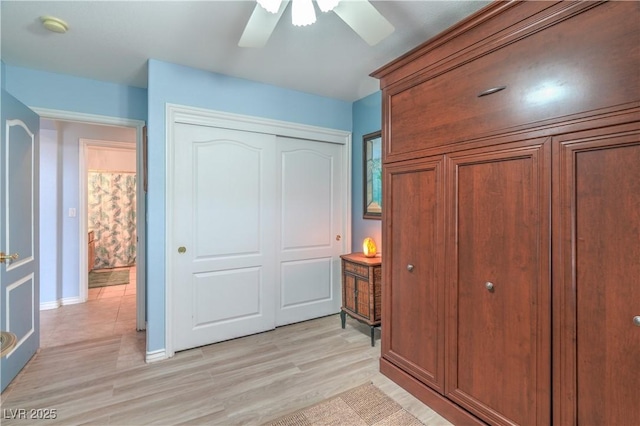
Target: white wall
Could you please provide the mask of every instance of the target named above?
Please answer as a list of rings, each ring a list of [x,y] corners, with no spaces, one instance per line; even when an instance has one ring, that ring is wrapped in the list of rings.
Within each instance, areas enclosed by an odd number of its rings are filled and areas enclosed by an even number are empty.
[[[61,248],[61,216],[57,206],[61,204],[61,193],[59,174],[61,169],[60,164],[60,147],[58,143],[58,130],[42,128],[40,132],[40,243],[41,250],[40,269],[40,302],[42,306],[46,302],[57,301],[57,296],[61,291],[61,269],[59,263]],[[51,307],[58,306],[54,303]]]
[[[92,171],[108,171],[129,172],[136,173],[136,153],[134,148],[130,150],[114,148],[89,146],[87,149],[87,170]]]
[[[86,256],[87,246],[79,247],[79,215],[70,216],[70,208],[79,211],[79,139],[88,139],[131,143],[135,146],[137,129],[59,121],[55,123],[58,129],[55,150],[50,132],[41,156],[41,183],[46,190],[41,190],[41,231],[46,237],[41,240],[41,257],[51,256],[46,265],[47,271],[55,271],[56,274],[41,272],[41,308],[53,308],[62,304],[79,302],[79,269],[80,255]],[[57,150],[57,157],[51,153]]]

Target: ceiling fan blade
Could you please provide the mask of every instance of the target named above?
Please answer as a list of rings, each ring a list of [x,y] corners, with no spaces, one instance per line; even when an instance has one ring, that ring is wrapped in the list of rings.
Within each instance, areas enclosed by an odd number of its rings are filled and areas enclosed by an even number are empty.
[[[391,23],[367,0],[350,0],[348,1],[342,1],[332,10],[362,38],[372,47],[388,36],[396,30]]]
[[[290,0],[283,0],[277,13],[274,14],[267,11],[257,3],[253,12],[249,19],[238,44],[239,47],[250,47],[259,48],[265,46],[276,26]]]

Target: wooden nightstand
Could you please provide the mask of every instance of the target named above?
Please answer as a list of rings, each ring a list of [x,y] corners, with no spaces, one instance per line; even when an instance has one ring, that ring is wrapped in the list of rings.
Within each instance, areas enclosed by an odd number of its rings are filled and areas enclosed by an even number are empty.
[[[381,324],[381,268],[382,258],[379,256],[371,258],[366,257],[361,253],[353,253],[342,256],[342,301],[341,316],[342,328],[345,328],[346,316],[347,314],[353,318],[369,325],[371,332],[371,345],[374,346],[374,327]]]

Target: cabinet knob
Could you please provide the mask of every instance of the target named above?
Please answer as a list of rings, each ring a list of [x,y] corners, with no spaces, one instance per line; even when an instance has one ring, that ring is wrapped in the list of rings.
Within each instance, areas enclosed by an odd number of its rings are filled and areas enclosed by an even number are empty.
[[[634,316],[633,321],[634,325],[640,327],[640,315],[638,316]]]
[[[412,272],[414,268],[414,265],[412,264],[408,264],[407,266],[407,270],[410,272]]]
[[[182,246],[178,248],[178,253],[182,254],[186,252],[186,247]]]
[[[489,292],[493,292],[495,290],[494,287],[495,287],[493,283],[491,282],[487,282],[485,283],[485,287]]]

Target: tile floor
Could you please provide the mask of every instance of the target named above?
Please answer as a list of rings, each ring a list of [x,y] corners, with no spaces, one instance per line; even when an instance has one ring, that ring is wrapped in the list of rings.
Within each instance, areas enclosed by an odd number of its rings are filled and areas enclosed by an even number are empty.
[[[118,360],[118,364],[129,365],[144,364],[146,341],[145,331],[136,332],[136,266],[130,268],[130,284],[89,289],[88,299],[85,303],[61,306],[60,308],[40,311],[41,338],[40,347],[45,348],[63,345],[100,337],[115,335],[122,336],[121,355]]]

